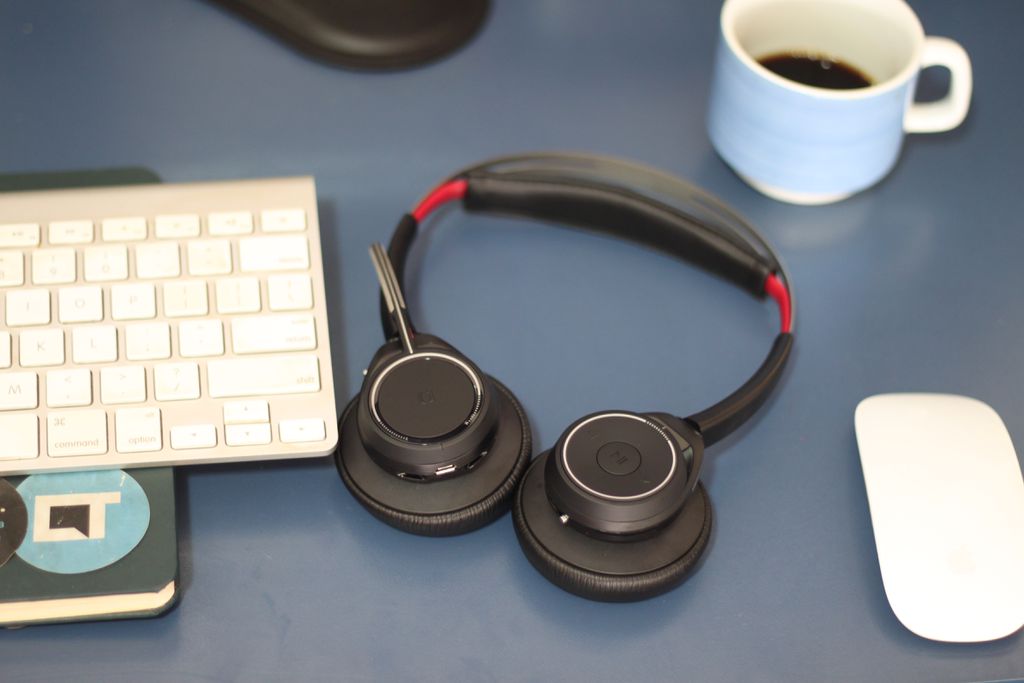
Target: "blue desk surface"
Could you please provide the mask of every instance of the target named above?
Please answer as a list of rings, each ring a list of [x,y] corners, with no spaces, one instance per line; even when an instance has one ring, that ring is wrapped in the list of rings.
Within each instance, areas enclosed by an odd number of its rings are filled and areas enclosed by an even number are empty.
[[[427,68],[388,74],[354,73],[309,61],[221,9],[197,0],[72,2],[9,0],[0,4],[0,171],[38,171],[145,165],[170,182],[313,173],[318,183],[339,401],[356,391],[362,369],[379,343],[376,283],[366,251],[431,184],[459,166],[499,153],[537,149],[582,149],[641,159],[693,180],[732,203],[771,236],[793,271],[801,313],[795,356],[778,394],[743,432],[715,447],[705,481],[715,504],[716,526],[705,562],[679,590],[645,603],[609,606],[578,599],[545,582],[520,553],[509,517],[468,536],[433,540],[405,535],[370,518],[341,485],[331,461],[194,468],[179,472],[182,602],[173,612],[154,620],[51,626],[0,633],[0,680],[12,681],[513,680],[872,680],[971,681],[1024,676],[1024,636],[981,645],[947,645],[921,640],[899,625],[883,594],[853,429],[853,407],[868,394],[904,390],[962,393],[984,399],[1000,412],[1019,448],[1024,448],[1024,318],[1022,291],[1024,133],[1019,41],[1024,5],[1012,0],[914,2],[928,33],[956,37],[974,59],[975,95],[968,122],[952,134],[910,137],[898,167],[881,185],[848,201],[823,208],[796,208],[761,197],[738,180],[713,153],[703,128],[718,7],[715,1],[497,0],[486,28],[465,51]],[[638,247],[548,226],[451,214],[430,229],[415,256],[408,293],[422,329],[444,335],[516,392],[526,405],[537,443],[547,448],[578,415],[605,407],[693,412],[737,387],[759,363],[775,332],[776,311],[714,278]],[[942,91],[941,77],[927,73],[922,88]]]

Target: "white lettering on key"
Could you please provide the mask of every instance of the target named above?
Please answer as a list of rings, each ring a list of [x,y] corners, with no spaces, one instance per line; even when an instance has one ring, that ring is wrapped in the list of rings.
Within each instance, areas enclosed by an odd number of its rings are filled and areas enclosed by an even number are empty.
[[[50,324],[50,295],[48,290],[40,289],[10,290],[6,296],[6,324],[11,327]]]
[[[51,412],[47,417],[47,431],[48,453],[51,457],[57,457],[106,454],[107,450],[107,437],[106,412],[102,410],[71,411]]]
[[[61,323],[99,322],[103,320],[102,288],[95,286],[60,288],[58,295],[58,315]]]
[[[248,234],[253,232],[253,217],[251,213],[242,211],[243,212],[218,212],[209,214],[208,220],[209,234],[214,236]]]
[[[70,221],[54,221],[49,224],[49,241],[51,245],[75,245],[93,242],[94,232],[93,222],[89,220],[74,220]]]
[[[231,323],[233,351],[237,354],[244,354],[308,350],[315,349],[317,344],[314,321],[312,315],[274,315],[232,319]]]
[[[46,402],[49,407],[71,407],[86,406],[92,404],[91,372],[87,369],[73,369],[71,370],[56,370],[48,372],[46,376]]]
[[[205,281],[197,280],[192,281],[166,282],[163,287],[163,298],[164,312],[167,317],[201,316],[207,314],[208,308],[207,287]]]
[[[166,359],[170,357],[170,329],[168,323],[138,323],[127,325],[125,329],[126,343],[126,358],[132,361]]]
[[[124,409],[117,410],[115,420],[116,448],[119,453],[130,453],[159,451],[162,447],[161,410],[157,408],[148,407],[144,408]]]
[[[111,315],[114,320],[127,320],[150,319],[156,317],[155,291],[153,285],[140,283],[113,285],[111,291]]]
[[[279,425],[279,432],[280,440],[285,443],[298,443],[322,441],[326,438],[325,422],[321,419],[300,419],[282,420]]]
[[[239,241],[239,256],[241,271],[246,272],[292,270],[307,270],[309,266],[308,244],[305,236],[297,235],[244,238]]]
[[[217,445],[216,426],[211,424],[197,424],[172,427],[170,431],[170,438],[171,448],[177,450],[212,448]]]
[[[0,251],[0,287],[6,287],[21,286],[24,282],[24,258],[22,252],[16,251]]]
[[[236,278],[224,278],[216,281],[216,303],[218,313],[224,314],[245,313],[254,313],[259,312],[261,305],[259,280],[254,277],[240,277]]]
[[[21,224],[10,224],[0,225],[0,248],[34,247],[40,243],[40,228],[39,224],[31,223],[23,223]]]
[[[187,251],[188,257],[188,273],[194,276],[221,275],[230,273],[232,269],[232,264],[230,244],[227,240],[193,240],[188,243]]]
[[[270,424],[264,423],[260,424],[229,425],[225,426],[225,443],[229,446],[240,446],[261,445],[270,443],[272,433]]]
[[[72,339],[72,360],[78,364],[112,362],[117,360],[117,335],[115,326],[103,325],[80,327],[74,328]]]
[[[319,364],[316,355],[297,355],[293,356],[276,356],[215,360],[208,362],[207,371],[210,395],[215,398],[223,398],[283,394],[312,393],[320,390]]]
[[[32,367],[62,365],[65,358],[63,329],[27,330],[21,333],[19,340],[20,362],[23,367]]]
[[[38,406],[38,383],[37,376],[34,372],[0,373],[0,411],[16,410],[34,408]]]
[[[145,217],[128,217],[122,218],[103,219],[102,224],[102,236],[104,241],[136,241],[145,240],[147,236],[147,225]]]
[[[197,237],[200,233],[200,220],[198,215],[192,214],[184,214],[180,215],[158,215],[155,219],[155,232],[158,239],[175,239],[191,237]]]
[[[269,307],[273,311],[307,310],[313,308],[312,282],[308,275],[301,274],[274,275],[267,279],[268,289]]]
[[[86,281],[97,282],[124,280],[128,278],[128,265],[127,248],[123,245],[106,245],[86,248],[84,252],[84,276]]]
[[[265,210],[261,212],[261,224],[263,231],[268,233],[279,232],[297,232],[305,230],[306,224],[305,211],[299,207],[295,209],[287,209]]]
[[[127,366],[123,367],[105,367],[100,372],[100,392],[102,404],[110,404],[140,403],[146,401],[145,370],[143,366]]]
[[[59,248],[55,249],[37,249],[32,252],[32,278],[34,284],[65,284],[74,282],[77,276],[76,267],[76,255],[74,250],[69,248]]]
[[[179,276],[181,271],[179,247],[174,243],[153,243],[138,245],[135,250],[136,260],[136,273],[139,278],[144,279],[173,278]]]
[[[159,401],[188,400],[200,398],[200,390],[198,368],[197,363],[169,363],[154,366],[154,397]]]

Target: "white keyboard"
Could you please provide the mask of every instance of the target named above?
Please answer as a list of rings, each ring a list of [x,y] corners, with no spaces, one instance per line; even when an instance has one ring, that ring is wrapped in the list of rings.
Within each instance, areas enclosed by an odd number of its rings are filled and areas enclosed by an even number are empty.
[[[0,475],[52,471],[258,460],[327,455],[337,444],[336,413],[314,180],[302,178],[0,193]]]

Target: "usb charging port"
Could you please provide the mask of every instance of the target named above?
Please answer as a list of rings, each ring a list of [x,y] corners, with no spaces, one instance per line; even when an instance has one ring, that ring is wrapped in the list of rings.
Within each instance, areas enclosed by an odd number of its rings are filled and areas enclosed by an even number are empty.
[[[449,465],[438,467],[435,474],[439,476],[448,474],[454,471],[457,467],[453,464],[449,464]]]

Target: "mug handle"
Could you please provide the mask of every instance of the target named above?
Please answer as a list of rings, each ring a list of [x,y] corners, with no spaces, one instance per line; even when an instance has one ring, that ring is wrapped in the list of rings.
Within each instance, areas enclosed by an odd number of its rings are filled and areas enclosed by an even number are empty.
[[[932,66],[942,66],[950,71],[950,85],[948,94],[938,101],[925,103],[911,103],[904,116],[904,128],[907,133],[930,133],[948,131],[960,125],[967,115],[973,87],[971,62],[967,54],[960,44],[948,38],[929,36],[923,42],[920,69]]]

